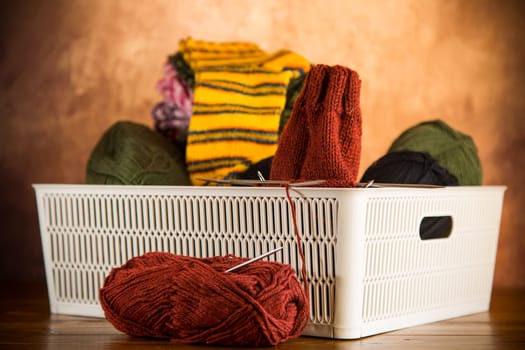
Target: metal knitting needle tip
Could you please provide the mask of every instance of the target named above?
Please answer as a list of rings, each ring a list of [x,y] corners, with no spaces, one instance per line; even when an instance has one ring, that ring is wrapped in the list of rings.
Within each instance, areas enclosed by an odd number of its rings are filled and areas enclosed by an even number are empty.
[[[257,175],[260,181],[262,182],[266,181],[263,175],[260,171],[257,171]]]
[[[225,272],[231,272],[257,261],[262,259],[279,251],[283,249],[283,247],[279,247],[269,251],[259,256],[246,261],[230,268],[224,271]]]

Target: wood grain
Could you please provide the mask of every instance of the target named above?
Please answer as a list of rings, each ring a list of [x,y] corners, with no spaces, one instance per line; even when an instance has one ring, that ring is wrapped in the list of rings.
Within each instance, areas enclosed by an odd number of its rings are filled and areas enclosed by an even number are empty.
[[[333,349],[343,350],[354,349],[401,349],[405,350],[429,348],[434,349],[523,349],[525,345],[525,290],[515,289],[511,290],[496,290],[493,294],[490,312],[480,313],[453,319],[409,328],[356,340],[336,340],[308,337],[302,337],[282,343],[276,348],[293,350]],[[130,337],[117,331],[104,319],[49,314],[45,290],[42,285],[16,285],[0,293],[0,349],[7,349],[110,349],[114,350],[125,349],[176,349],[211,350],[217,347],[195,345],[175,345],[167,341]]]

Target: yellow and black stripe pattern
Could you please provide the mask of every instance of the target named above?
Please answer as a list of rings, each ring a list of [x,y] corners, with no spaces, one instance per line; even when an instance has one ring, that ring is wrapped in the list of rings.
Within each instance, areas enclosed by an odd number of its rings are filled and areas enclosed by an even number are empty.
[[[254,44],[237,42],[217,43],[187,39],[180,42],[179,49],[195,74],[194,104],[187,140],[186,159],[191,181],[195,185],[205,185],[197,178],[227,179],[235,177],[246,170],[250,165],[273,155],[277,149],[279,121],[285,103],[287,87],[291,79],[307,72],[310,66],[309,62],[302,57],[290,51],[282,50],[272,55],[267,54]]]

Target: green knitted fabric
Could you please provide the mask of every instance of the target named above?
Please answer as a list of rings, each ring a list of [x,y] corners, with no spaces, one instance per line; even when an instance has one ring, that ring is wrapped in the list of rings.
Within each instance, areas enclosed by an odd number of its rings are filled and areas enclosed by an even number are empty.
[[[191,185],[187,172],[184,161],[172,143],[156,132],[143,125],[128,121],[119,121],[109,128],[101,138],[93,150],[88,160],[86,172],[86,184],[151,185]]]
[[[482,169],[476,146],[471,137],[454,129],[441,120],[433,120],[420,123],[404,131],[392,144],[387,152],[393,152],[406,150],[420,152],[425,152],[431,155],[441,166],[445,168],[458,179],[459,185],[481,185],[482,181]]]
[[[285,105],[281,113],[280,120],[279,129],[278,131],[280,136],[292,112],[293,107],[295,102],[301,91],[306,75],[307,74],[303,74],[296,78],[292,78],[289,83],[287,88]]]
[[[192,89],[196,88],[195,87],[195,74],[190,66],[183,57],[182,51],[168,57],[169,63],[176,69],[177,73],[186,84],[186,85]]]

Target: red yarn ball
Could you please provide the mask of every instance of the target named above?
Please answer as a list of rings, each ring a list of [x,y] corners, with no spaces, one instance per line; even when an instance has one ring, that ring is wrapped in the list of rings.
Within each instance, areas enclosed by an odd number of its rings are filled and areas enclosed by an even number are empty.
[[[107,320],[119,330],[133,336],[169,339],[177,343],[196,343],[232,346],[270,346],[301,335],[309,320],[309,308],[308,299],[294,272],[289,265],[273,262],[257,261],[234,272],[224,273],[225,270],[247,260],[233,255],[202,259],[165,253],[155,252],[131,259],[121,267],[113,269],[106,279],[100,293],[100,301]]]

